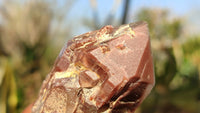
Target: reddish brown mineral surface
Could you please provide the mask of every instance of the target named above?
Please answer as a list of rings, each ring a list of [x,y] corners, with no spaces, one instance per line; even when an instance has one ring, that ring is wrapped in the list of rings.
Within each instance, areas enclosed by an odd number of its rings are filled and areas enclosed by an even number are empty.
[[[133,113],[138,106],[150,92],[155,82],[154,77],[153,62],[150,47],[150,42],[148,28],[146,22],[138,22],[125,25],[115,28],[111,26],[106,26],[96,31],[86,33],[76,37],[69,41],[65,47],[62,50],[56,61],[52,70],[44,81],[38,98],[34,105],[32,112],[37,113],[48,113],[46,112],[55,113],[98,113],[102,112],[107,113]]]

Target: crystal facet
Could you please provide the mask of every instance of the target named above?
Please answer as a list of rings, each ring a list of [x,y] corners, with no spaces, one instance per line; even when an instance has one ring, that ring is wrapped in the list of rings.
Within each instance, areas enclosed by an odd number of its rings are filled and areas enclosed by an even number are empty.
[[[79,36],[75,37],[67,43],[67,45],[62,49],[60,54],[56,60],[52,70],[44,81],[38,98],[34,105],[32,111],[37,113],[50,112],[54,112],[61,113],[59,112],[72,113],[98,113],[102,112],[106,113],[115,112],[120,113],[129,112],[133,112],[150,92],[153,87],[155,82],[154,78],[153,61],[150,48],[150,42],[148,28],[146,22],[139,22],[125,25],[115,28],[111,26],[106,26],[96,31],[89,32]]]

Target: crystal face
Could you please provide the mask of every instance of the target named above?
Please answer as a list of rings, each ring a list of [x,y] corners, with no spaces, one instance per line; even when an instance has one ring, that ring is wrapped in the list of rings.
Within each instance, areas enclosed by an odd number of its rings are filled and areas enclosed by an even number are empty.
[[[47,112],[80,113],[117,113],[134,112],[135,110],[150,92],[155,83],[154,77],[153,62],[150,46],[150,42],[148,28],[146,22],[138,22],[125,25],[115,28],[111,26],[106,26],[98,30],[86,33],[82,35],[75,37],[67,43],[65,47],[64,46],[56,60],[53,68],[44,81],[38,98],[34,105],[32,112],[43,113]]]

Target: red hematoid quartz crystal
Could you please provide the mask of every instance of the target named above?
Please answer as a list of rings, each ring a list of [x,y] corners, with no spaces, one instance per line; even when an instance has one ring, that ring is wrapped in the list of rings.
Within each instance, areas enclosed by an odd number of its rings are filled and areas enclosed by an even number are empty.
[[[155,82],[154,78],[153,61],[150,48],[150,44],[149,33],[147,25],[145,22],[138,22],[120,26],[117,28],[108,25],[96,31],[89,32],[79,36],[75,37],[67,43],[65,47],[62,50],[56,61],[52,70],[44,81],[38,98],[33,107],[32,112],[35,113],[101,113],[133,113],[139,105],[150,92]]]

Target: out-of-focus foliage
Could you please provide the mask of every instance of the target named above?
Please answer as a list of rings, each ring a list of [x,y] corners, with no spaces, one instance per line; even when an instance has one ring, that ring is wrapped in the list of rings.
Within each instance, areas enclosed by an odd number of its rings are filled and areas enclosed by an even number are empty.
[[[7,59],[4,57],[0,57],[0,109],[1,113],[6,113],[6,109],[8,109],[7,113],[8,112],[12,113],[15,112],[16,112],[16,107],[18,102],[17,93],[16,82],[14,77],[12,68],[11,64],[8,59]]]
[[[188,61],[195,66],[197,66],[197,67],[199,74],[199,79],[200,77],[200,36],[196,36],[198,37],[191,37],[191,39],[186,42],[182,45],[183,53],[186,60],[190,60]]]
[[[0,113],[10,113],[21,112],[24,108],[24,107],[33,102],[34,102],[38,94],[39,89],[43,80],[53,64],[54,60],[65,41],[64,40],[69,34],[69,29],[68,29],[60,23],[63,22],[66,15],[67,9],[64,14],[64,12],[56,12],[60,9],[55,6],[56,2],[48,0],[40,1],[42,0],[35,0],[21,1],[9,0],[1,3],[0,8],[0,72]],[[63,31],[58,28],[63,28]]]
[[[148,98],[143,104],[141,108],[141,113],[198,113],[199,106],[199,99],[200,79],[199,75],[200,69],[199,71],[200,57],[200,37],[185,37],[183,30],[183,22],[180,18],[172,19],[169,18],[168,10],[159,10],[144,9],[139,12],[137,16],[138,20],[146,20],[149,24],[151,39],[152,50],[154,59],[155,72],[156,78],[156,84],[154,89],[151,94]],[[185,39],[185,41],[181,40]]]
[[[56,5],[56,1],[50,0],[29,0],[18,2],[15,0],[9,0],[0,4],[0,112],[3,113],[9,112],[10,113],[21,112],[24,107],[33,102],[36,98],[43,79],[50,70],[57,55],[65,41],[63,37],[69,36],[71,27],[66,27],[66,16],[73,2],[69,1],[64,5]],[[136,16],[137,20],[144,20],[148,22],[151,36],[151,43],[154,60],[156,83],[155,87],[151,93],[141,106],[136,112],[139,113],[199,113],[200,111],[200,34],[197,36],[189,36],[184,33],[184,20],[181,18],[170,18],[170,13],[166,10],[156,9],[144,9],[139,11]],[[85,21],[86,21],[84,25],[92,29],[96,29],[95,25],[91,21],[91,19],[84,17]]]

